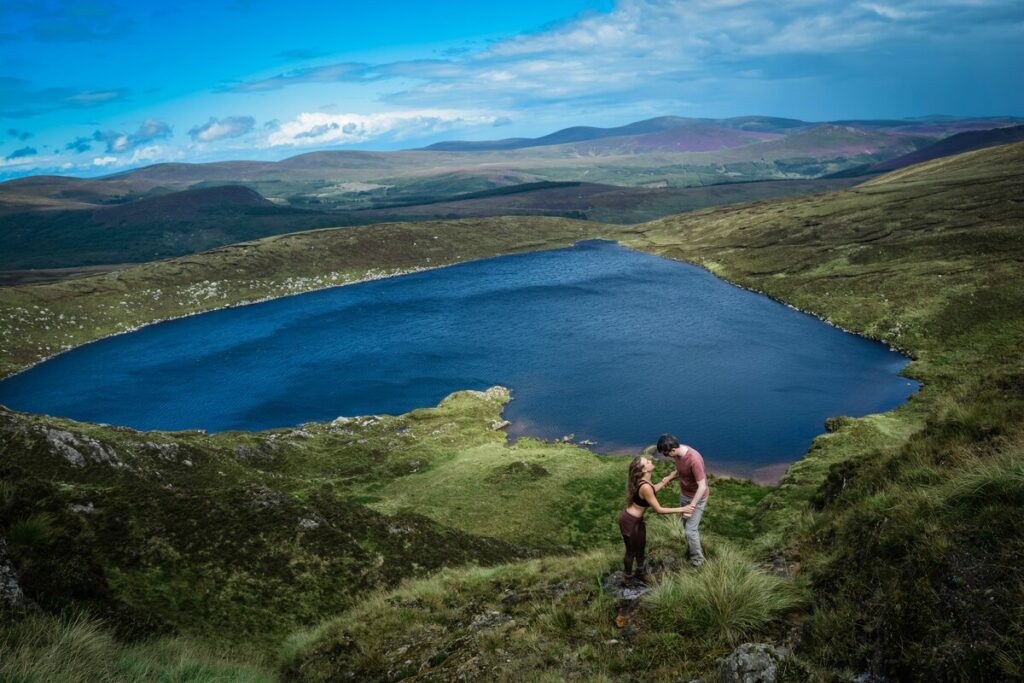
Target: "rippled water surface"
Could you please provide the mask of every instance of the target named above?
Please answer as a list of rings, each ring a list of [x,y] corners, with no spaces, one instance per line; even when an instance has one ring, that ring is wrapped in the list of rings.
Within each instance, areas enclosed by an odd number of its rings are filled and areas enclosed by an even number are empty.
[[[568,434],[598,442],[595,451],[634,451],[670,431],[702,452],[714,471],[764,478],[803,454],[829,415],[859,415],[892,409],[918,388],[916,383],[896,374],[908,361],[881,345],[848,334],[763,297],[732,286],[695,267],[632,251],[607,242],[587,242],[568,249],[494,258],[406,276],[332,289],[166,322],[75,349],[0,383],[0,403],[23,410],[147,429],[253,430],[352,415],[401,412],[435,404],[452,390],[510,386],[514,399],[505,411],[513,434],[553,438]]]

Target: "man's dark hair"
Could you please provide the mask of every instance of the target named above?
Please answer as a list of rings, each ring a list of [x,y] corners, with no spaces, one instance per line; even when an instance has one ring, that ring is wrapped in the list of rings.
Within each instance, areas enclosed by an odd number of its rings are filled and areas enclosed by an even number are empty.
[[[663,455],[667,455],[671,451],[680,446],[680,442],[672,434],[663,434],[659,439],[657,445],[657,451]]]

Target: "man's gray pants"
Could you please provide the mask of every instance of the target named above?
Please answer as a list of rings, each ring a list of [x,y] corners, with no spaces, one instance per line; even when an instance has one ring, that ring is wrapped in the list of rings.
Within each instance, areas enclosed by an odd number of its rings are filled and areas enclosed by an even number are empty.
[[[699,526],[707,501],[706,497],[695,505],[692,516],[688,519],[683,518],[683,522],[684,532],[687,544],[689,562],[695,566],[701,565],[705,560],[700,540]],[[685,506],[690,504],[692,497],[680,494],[680,506]]]

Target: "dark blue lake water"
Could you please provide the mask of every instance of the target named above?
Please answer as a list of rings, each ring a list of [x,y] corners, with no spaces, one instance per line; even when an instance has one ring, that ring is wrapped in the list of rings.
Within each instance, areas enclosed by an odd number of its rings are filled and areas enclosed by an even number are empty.
[[[733,286],[695,267],[633,251],[609,242],[587,242],[568,249],[494,258],[406,276],[325,290],[158,324],[72,350],[0,383],[0,403],[15,409],[148,429],[255,430],[354,415],[401,412],[435,404],[451,391],[510,386],[514,399],[506,409],[511,434],[555,438],[569,433],[598,442],[595,451],[636,451],[669,431],[703,453],[712,471],[767,478],[803,454],[827,417],[885,411],[902,403],[918,384],[896,374],[908,361],[884,346],[850,335],[766,298]]]

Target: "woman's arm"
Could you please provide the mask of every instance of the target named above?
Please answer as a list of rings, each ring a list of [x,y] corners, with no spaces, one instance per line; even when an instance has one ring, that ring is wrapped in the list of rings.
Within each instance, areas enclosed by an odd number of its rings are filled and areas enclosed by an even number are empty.
[[[685,509],[681,507],[669,508],[663,507],[658,500],[653,489],[653,486],[641,486],[641,495],[651,506],[654,511],[660,514],[665,514],[680,513]]]
[[[662,479],[659,483],[654,485],[655,491],[660,491],[674,480],[677,478],[678,473],[674,468],[671,473]]]

